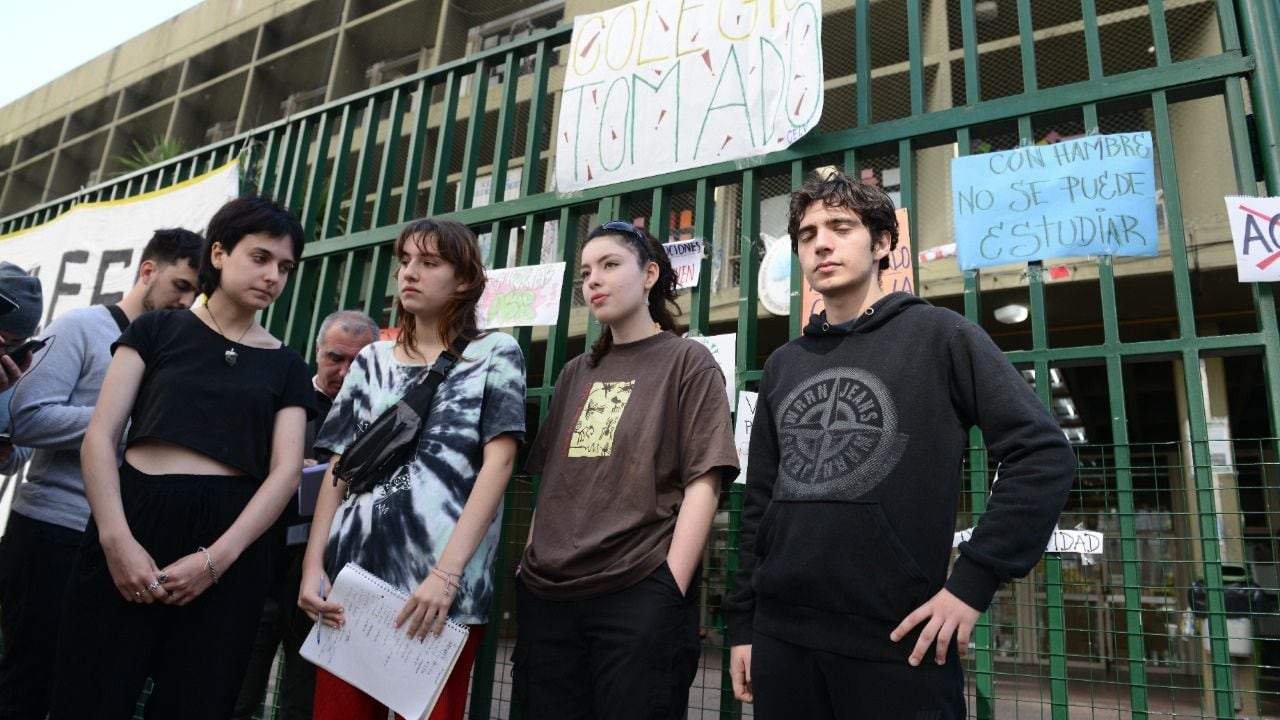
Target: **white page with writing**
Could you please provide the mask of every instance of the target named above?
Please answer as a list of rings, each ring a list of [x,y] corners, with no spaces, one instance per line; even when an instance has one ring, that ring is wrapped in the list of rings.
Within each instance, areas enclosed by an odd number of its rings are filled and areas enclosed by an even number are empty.
[[[345,622],[340,630],[315,624],[300,651],[301,656],[351,684],[406,718],[423,718],[432,709],[467,639],[469,629],[450,620],[439,637],[430,634],[422,641],[407,637],[404,627],[396,629],[393,622],[408,597],[353,563],[348,563],[336,576],[328,599],[343,606]]]

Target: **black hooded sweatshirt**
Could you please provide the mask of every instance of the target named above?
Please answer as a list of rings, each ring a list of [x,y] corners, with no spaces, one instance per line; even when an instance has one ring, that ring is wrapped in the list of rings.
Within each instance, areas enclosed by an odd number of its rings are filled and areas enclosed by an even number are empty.
[[[753,631],[805,647],[873,661],[905,663],[925,622],[897,644],[888,635],[905,617],[944,587],[974,609],[985,611],[1000,583],[1025,575],[1037,564],[1065,503],[1075,470],[1074,454],[1055,420],[983,330],[959,315],[902,292],[882,298],[853,322],[833,326],[816,314],[802,335],[772,354],[764,366],[752,430],[739,546],[739,564],[725,608],[731,644],[751,644]],[[992,460],[999,463],[999,476],[970,540],[961,544],[955,566],[948,578],[968,429],[979,427]]]

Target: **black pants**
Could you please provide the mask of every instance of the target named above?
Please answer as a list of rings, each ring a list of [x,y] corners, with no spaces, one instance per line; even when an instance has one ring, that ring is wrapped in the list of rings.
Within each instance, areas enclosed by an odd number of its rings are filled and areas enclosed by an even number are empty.
[[[279,720],[308,720],[312,719],[316,680],[316,667],[298,654],[313,624],[297,604],[305,545],[285,548],[276,569],[272,589],[260,618],[251,656],[231,720],[250,720],[264,704],[264,697],[272,663],[279,647],[283,646],[283,672],[278,689]]]
[[[42,720],[49,711],[50,679],[53,673],[55,646],[67,584],[83,534],[78,531],[11,513],[3,539],[0,543],[0,631],[3,635],[4,650],[0,663],[0,720],[28,719]]]
[[[517,579],[518,636],[513,661],[513,692],[522,720],[679,720],[686,712],[689,688],[694,678],[700,654],[697,626],[697,577],[683,597],[666,563],[633,587],[598,597],[565,602],[537,598]]]
[[[934,664],[931,653],[919,667],[912,667],[904,660],[900,663],[872,662],[797,646],[756,632],[753,637],[751,671],[754,696],[754,715],[759,720],[802,718],[810,720],[961,720],[966,717],[963,670],[954,654],[943,667]]]
[[[230,568],[221,568],[220,581],[184,607],[125,602],[113,583],[95,527],[91,521],[81,546],[68,590],[53,686],[52,720],[90,719],[121,720],[131,718],[146,678],[151,677],[155,685],[146,706],[146,717],[225,720],[231,713],[240,686],[271,577],[275,538],[265,536],[252,543]],[[179,475],[148,476],[125,464],[120,470],[122,503],[131,532],[160,568],[213,542],[233,523],[260,485],[257,480],[243,477]]]

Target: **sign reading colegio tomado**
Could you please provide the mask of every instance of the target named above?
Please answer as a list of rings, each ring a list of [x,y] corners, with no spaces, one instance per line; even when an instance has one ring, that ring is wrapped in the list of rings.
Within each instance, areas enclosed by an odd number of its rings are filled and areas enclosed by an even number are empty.
[[[556,190],[563,192],[755,156],[786,148],[819,123],[823,106],[820,3],[813,0],[640,0],[605,11],[576,17],[567,61],[556,142]]]

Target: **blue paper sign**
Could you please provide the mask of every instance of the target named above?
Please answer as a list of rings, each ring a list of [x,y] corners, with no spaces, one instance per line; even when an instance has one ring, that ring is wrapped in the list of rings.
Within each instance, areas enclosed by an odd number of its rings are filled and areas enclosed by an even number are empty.
[[[1049,145],[1026,146],[1011,150],[956,158],[952,161],[951,174],[958,263],[965,270],[1054,258],[1105,255],[1155,255],[1159,252],[1152,139],[1149,132],[1119,134],[1086,136]]]

